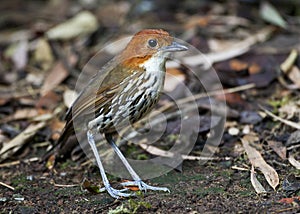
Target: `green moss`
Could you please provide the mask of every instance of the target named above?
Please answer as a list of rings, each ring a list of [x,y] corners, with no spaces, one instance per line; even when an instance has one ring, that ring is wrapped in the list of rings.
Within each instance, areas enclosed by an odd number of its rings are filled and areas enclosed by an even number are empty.
[[[11,182],[12,187],[13,186],[16,186],[20,184],[23,184],[27,182],[26,176],[22,174],[23,175],[20,175],[16,177],[13,178]]]
[[[140,199],[130,199],[114,209],[109,210],[108,214],[128,214],[126,213],[134,214],[138,212],[138,210],[143,209],[149,209],[151,208],[151,204],[142,200],[141,201],[141,197]]]
[[[75,166],[75,163],[73,161],[69,160],[67,160],[67,161],[60,164],[59,168],[62,170],[64,170],[68,168],[69,167]]]
[[[23,175],[18,175],[18,176],[13,178],[11,182],[11,186],[12,186],[16,189],[14,190],[19,190],[26,189],[26,183],[29,181],[26,179],[26,175],[25,175],[21,174]]]
[[[225,194],[226,192],[224,187],[218,186],[220,187],[217,186],[213,187],[205,187],[199,188],[194,191],[194,193],[201,197],[203,197],[207,195],[214,195]]]
[[[277,113],[278,112],[278,108],[280,108],[282,106],[286,105],[290,100],[291,99],[287,96],[283,96],[285,97],[282,97],[282,99],[278,100],[275,99],[271,100],[268,101],[269,105],[271,105],[274,109],[273,113]]]
[[[54,194],[56,196],[69,197],[71,195],[81,195],[86,194],[78,187],[71,188],[71,187],[69,188],[60,188],[55,191]]]

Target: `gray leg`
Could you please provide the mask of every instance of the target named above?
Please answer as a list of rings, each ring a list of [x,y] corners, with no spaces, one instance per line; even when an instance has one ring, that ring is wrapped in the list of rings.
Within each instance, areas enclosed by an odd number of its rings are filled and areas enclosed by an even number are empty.
[[[124,197],[128,197],[133,195],[134,194],[126,193],[123,192],[129,190],[127,189],[118,190],[113,188],[112,188],[107,178],[103,165],[101,161],[100,156],[96,147],[94,137],[91,131],[87,131],[87,138],[90,146],[96,159],[97,164],[99,168],[100,172],[105,188],[111,196],[115,198]]]
[[[161,191],[170,192],[168,188],[164,187],[156,187],[148,185],[141,180],[141,179],[133,169],[120,150],[116,145],[111,135],[105,134],[105,137],[106,139],[112,147],[121,160],[124,165],[132,177],[134,181],[124,182],[121,184],[124,186],[128,186],[135,185],[139,187],[139,189],[146,192],[148,190]]]

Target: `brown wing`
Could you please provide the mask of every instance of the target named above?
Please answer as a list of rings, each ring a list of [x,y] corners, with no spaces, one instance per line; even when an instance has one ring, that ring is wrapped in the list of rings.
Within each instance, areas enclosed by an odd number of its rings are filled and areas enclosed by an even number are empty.
[[[134,74],[131,69],[125,68],[118,63],[117,62],[117,67],[114,63],[110,63],[106,66],[95,75],[87,85],[87,86],[80,94],[66,114],[66,124],[61,136],[57,143],[63,143],[67,140],[70,135],[74,134],[74,124],[76,128],[80,125],[86,125],[86,123],[95,118],[95,116],[100,109],[108,106],[105,105],[110,105],[111,100],[113,99],[116,93],[121,93],[124,85],[120,84],[127,77]],[[142,72],[137,72],[137,76]]]

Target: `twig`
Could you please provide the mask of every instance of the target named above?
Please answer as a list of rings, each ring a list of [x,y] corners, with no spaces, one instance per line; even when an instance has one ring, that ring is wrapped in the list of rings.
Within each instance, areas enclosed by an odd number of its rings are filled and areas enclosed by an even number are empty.
[[[0,185],[1,185],[14,191],[15,189],[15,188],[11,186],[0,181]]]
[[[35,162],[41,160],[37,157],[32,157],[34,158],[27,159],[20,161],[21,160],[14,161],[7,163],[0,164],[0,168],[13,166],[21,164],[22,162],[25,163]]]
[[[290,70],[294,64],[298,56],[297,50],[293,49],[290,53],[289,55],[284,62],[280,65],[280,69],[281,69],[283,73],[287,74]]]
[[[250,89],[255,87],[255,84],[253,83],[249,83],[251,84],[248,84],[232,88],[223,90],[218,90],[205,93],[200,93],[184,98],[180,99],[174,103],[175,102],[171,102],[157,109],[156,114],[155,112],[151,114],[150,113],[150,117],[153,117],[160,113],[165,111],[171,107],[175,106],[176,105],[180,105],[203,98],[211,96],[216,96],[216,95],[233,93]],[[141,120],[138,122],[143,122],[147,120],[147,118],[145,118]]]
[[[181,99],[180,99],[174,103],[175,102],[171,102],[159,108],[154,112],[149,115],[149,117],[144,118],[137,122],[136,125],[141,124],[145,122],[150,118],[152,118],[159,114],[159,113],[163,112],[172,107],[179,104],[181,105],[202,98],[222,94],[235,93],[235,92],[247,90],[255,87],[255,83],[250,83],[252,84],[248,84],[236,87],[223,90],[218,90],[205,93],[201,93],[193,95],[192,96]],[[172,112],[168,114],[163,118],[158,118],[158,119],[151,122],[151,125],[154,126],[158,124],[167,119],[169,119],[179,115],[182,113],[181,111],[187,112],[194,109],[193,107],[187,107],[187,108],[183,110],[179,110],[175,112]],[[123,129],[122,129],[119,135],[120,139],[127,131],[131,129],[131,126],[129,126]],[[138,133],[136,130],[135,132],[131,132],[130,137],[128,135],[126,140],[134,138]],[[122,141],[119,143],[122,144]]]
[[[20,148],[27,142],[28,142],[30,138],[34,136],[38,131],[47,125],[47,121],[43,121],[36,124],[31,124],[23,131],[9,142],[5,143],[1,149],[0,150],[0,160],[4,160],[5,159],[11,154],[15,153]]]
[[[284,119],[277,116],[260,105],[258,106],[268,115],[272,117],[276,120],[278,120],[283,123],[296,129],[300,129],[300,124],[298,124],[294,122],[287,120]]]
[[[181,61],[181,63],[187,66],[194,66],[203,65],[206,67],[210,67],[210,65],[219,62],[223,61],[236,57],[245,53],[249,50],[251,46],[259,42],[263,42],[267,40],[275,29],[276,28],[272,27],[268,26],[259,31],[255,34],[247,38],[240,42],[236,43],[233,47],[234,48],[227,49],[217,53],[202,54],[191,56],[184,57]],[[171,68],[177,67],[180,65],[176,62],[171,61],[166,65],[169,67],[173,67]]]
[[[250,171],[250,169],[245,168],[236,166],[232,166],[231,169],[233,169],[243,171]]]
[[[172,152],[163,150],[151,145],[148,145],[143,143],[138,145],[140,146],[140,147],[149,153],[155,155],[163,157],[174,157],[175,154]],[[205,161],[212,160],[229,160],[232,158],[228,157],[221,158],[219,157],[213,157],[197,156],[185,155],[181,155],[181,158],[184,160],[201,160]]]
[[[54,183],[54,186],[57,187],[66,187],[70,188],[71,187],[76,187],[81,185],[78,184],[68,184],[70,185],[58,184]]]
[[[235,92],[247,90],[255,87],[255,85],[254,83],[250,83],[245,85],[239,86],[232,88],[222,90],[212,91],[205,93],[201,93],[193,95],[189,97],[184,98],[177,101],[176,104],[183,104],[189,102],[194,101],[198,99],[211,96],[215,96],[220,94],[224,94],[235,93]]]

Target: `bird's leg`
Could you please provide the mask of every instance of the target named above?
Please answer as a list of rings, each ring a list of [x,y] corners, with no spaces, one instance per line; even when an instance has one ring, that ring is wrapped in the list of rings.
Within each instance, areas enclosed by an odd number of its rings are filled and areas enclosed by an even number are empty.
[[[99,168],[100,172],[105,188],[111,196],[115,198],[124,197],[128,197],[134,195],[129,193],[123,193],[129,189],[126,189],[119,190],[112,188],[109,182],[104,169],[103,165],[101,161],[100,156],[97,149],[92,131],[88,130],[87,133],[87,138],[90,146],[96,159],[97,164]]]
[[[114,150],[119,157],[126,168],[130,174],[134,181],[123,182],[122,185],[125,186],[130,186],[134,185],[138,186],[141,191],[145,191],[146,192],[148,190],[161,191],[170,192],[168,188],[164,187],[157,187],[151,186],[143,182],[141,179],[134,170],[126,159],[125,157],[120,150],[116,145],[111,135],[107,134],[105,134],[105,137],[108,142]]]

